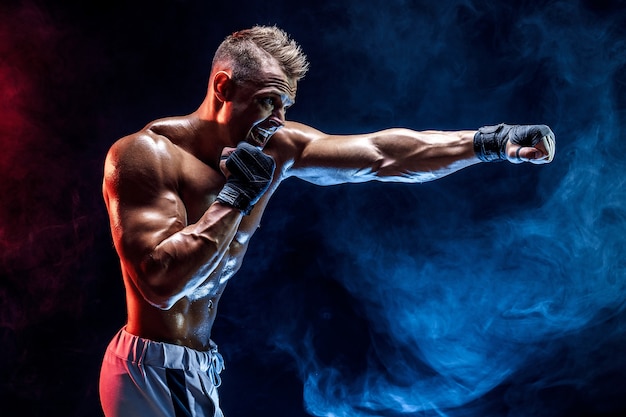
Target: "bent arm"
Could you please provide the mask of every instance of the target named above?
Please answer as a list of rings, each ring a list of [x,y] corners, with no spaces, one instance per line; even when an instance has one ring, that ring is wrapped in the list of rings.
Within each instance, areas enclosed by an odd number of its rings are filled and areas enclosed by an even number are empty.
[[[163,239],[151,250],[136,260],[132,266],[136,282],[144,298],[154,306],[164,309],[168,309],[183,297],[190,294],[206,281],[220,263],[233,240],[242,216],[239,211],[228,206],[218,203],[213,203],[198,222],[184,227]]]
[[[320,185],[328,185],[351,182],[363,182],[373,180],[403,182],[423,182],[437,179],[479,162],[473,150],[473,138],[476,131],[416,131],[402,128],[390,129],[367,134],[339,136],[326,134],[305,125],[289,122],[285,128],[285,134],[295,140],[299,147],[298,155],[286,172],[286,176],[295,176]]]
[[[242,217],[240,211],[219,203],[213,203],[195,224],[187,224],[186,210],[176,190],[176,161],[161,143],[154,143],[151,137],[129,141],[113,147],[106,160],[103,192],[110,218],[114,243],[120,257],[124,274],[148,303],[162,309],[168,309],[184,296],[190,294],[204,282],[220,263],[234,237]]]

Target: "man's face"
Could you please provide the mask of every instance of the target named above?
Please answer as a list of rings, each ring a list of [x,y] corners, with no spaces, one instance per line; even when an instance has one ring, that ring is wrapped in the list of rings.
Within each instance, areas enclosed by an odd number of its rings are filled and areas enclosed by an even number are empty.
[[[257,80],[251,81],[245,81],[238,83],[236,92],[233,99],[233,117],[231,121],[237,124],[238,137],[255,146],[263,148],[272,135],[285,124],[285,112],[295,102],[296,82],[288,79],[278,65],[274,62],[274,65],[268,65],[264,67]]]

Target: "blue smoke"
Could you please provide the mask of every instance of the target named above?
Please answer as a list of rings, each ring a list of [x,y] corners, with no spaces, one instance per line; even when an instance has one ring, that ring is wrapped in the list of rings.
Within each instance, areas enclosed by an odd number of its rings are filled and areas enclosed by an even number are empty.
[[[282,241],[288,249],[276,250],[280,267],[263,264],[263,255],[250,254],[255,270],[242,273],[265,275],[291,274],[296,283],[281,281],[277,296],[287,313],[266,313],[272,324],[272,345],[295,359],[303,383],[305,407],[311,415],[332,417],[385,415],[482,416],[574,415],[576,408],[593,412],[612,410],[624,378],[618,371],[626,365],[617,347],[624,342],[626,281],[624,254],[626,223],[625,163],[620,151],[625,117],[626,13],[617,3],[553,2],[507,4],[473,1],[428,3],[369,1],[366,7],[355,1],[346,6],[328,6],[337,24],[327,24],[321,37],[329,47],[313,59],[312,75],[301,84],[299,119],[336,133],[373,130],[390,124],[422,128],[476,128],[478,123],[548,123],[557,134],[557,160],[548,167],[482,165],[433,183],[412,186],[383,184],[351,185],[322,189],[300,183],[285,184],[276,197],[298,200],[275,204],[258,241]],[[331,79],[332,98],[341,98],[343,106],[306,107],[306,82]],[[303,221],[285,213],[317,202],[316,211]],[[331,322],[341,329],[328,330]]]

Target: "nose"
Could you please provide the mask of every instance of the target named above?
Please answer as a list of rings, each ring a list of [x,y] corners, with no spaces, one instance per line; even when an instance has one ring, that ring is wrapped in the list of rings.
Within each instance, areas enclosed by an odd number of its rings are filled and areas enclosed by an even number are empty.
[[[285,121],[285,110],[283,107],[279,107],[274,109],[269,119],[269,120],[273,127],[281,127],[284,125]]]

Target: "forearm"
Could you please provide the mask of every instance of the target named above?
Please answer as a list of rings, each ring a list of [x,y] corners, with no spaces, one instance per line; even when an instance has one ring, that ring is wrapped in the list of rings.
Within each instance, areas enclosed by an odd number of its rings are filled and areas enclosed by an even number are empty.
[[[207,210],[199,221],[180,230],[159,243],[144,259],[140,267],[142,279],[138,280],[139,289],[146,300],[157,307],[166,309],[171,307],[176,301],[192,292],[205,281],[220,263],[234,238],[241,220],[242,216],[240,211],[219,203],[215,203]]]
[[[371,140],[380,155],[373,165],[372,172],[380,180],[423,182],[437,179],[479,162],[481,161],[476,157],[473,146],[473,138],[476,131],[416,131],[405,129],[391,129],[372,136]]]
[[[362,155],[368,155],[371,161],[369,167],[371,171],[365,174],[374,175],[377,180],[419,182],[434,180],[480,162],[500,161],[544,163],[550,162],[554,158],[555,141],[554,134],[547,125],[511,125],[501,124],[493,126],[485,126],[478,130],[446,131],[415,131],[407,129],[390,129],[368,135],[368,140],[377,152]]]

